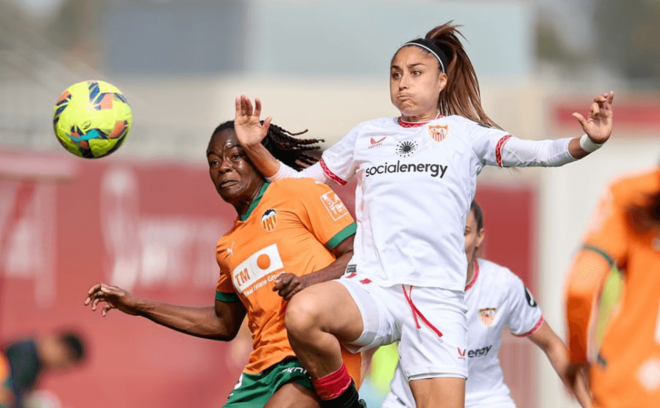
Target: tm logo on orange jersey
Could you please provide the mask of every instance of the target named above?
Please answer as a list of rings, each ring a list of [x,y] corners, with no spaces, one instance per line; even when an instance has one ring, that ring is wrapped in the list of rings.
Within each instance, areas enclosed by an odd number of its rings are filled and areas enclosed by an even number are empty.
[[[255,290],[252,286],[267,276],[283,269],[283,263],[276,244],[271,245],[256,252],[249,257],[235,268],[232,272],[233,283],[238,293],[244,293],[247,297]]]
[[[345,206],[337,194],[333,191],[329,191],[321,196],[320,198],[324,205],[330,214],[334,221],[336,221],[345,216],[349,214]]]

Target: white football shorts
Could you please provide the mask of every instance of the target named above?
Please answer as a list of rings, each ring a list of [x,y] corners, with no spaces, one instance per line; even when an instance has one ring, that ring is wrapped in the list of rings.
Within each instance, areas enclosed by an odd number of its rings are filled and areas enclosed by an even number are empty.
[[[464,302],[464,292],[438,288],[397,285],[383,288],[367,279],[362,279],[359,274],[351,273],[338,280],[349,292],[361,312],[364,330],[360,337],[354,342],[344,346],[352,352],[357,352],[399,341],[398,349],[400,358],[400,365],[408,381],[427,378],[447,377],[467,379],[468,370],[466,353],[467,343],[467,332],[466,309]]]

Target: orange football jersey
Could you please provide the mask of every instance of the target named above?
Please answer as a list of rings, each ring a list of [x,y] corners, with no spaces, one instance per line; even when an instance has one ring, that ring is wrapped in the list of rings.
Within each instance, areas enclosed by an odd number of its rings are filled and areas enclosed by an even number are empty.
[[[292,273],[300,276],[312,273],[329,265],[336,259],[331,250],[356,232],[356,224],[338,196],[326,185],[310,179],[286,179],[272,183],[266,183],[246,214],[237,219],[233,228],[218,241],[216,252],[217,261],[220,267],[220,275],[217,285],[216,299],[220,301],[241,301],[247,309],[248,324],[253,340],[253,350],[244,372],[250,374],[256,374],[288,357],[295,356],[288,341],[284,320],[287,303],[273,289],[277,277],[284,273]],[[344,352],[344,359],[349,372],[357,384],[360,380],[360,356]]]
[[[593,255],[583,252],[577,257],[569,278],[566,313],[569,327],[569,346],[572,363],[592,362],[590,370],[590,384],[594,400],[594,407],[660,407],[660,228],[640,229],[633,220],[631,208],[642,205],[652,196],[660,192],[660,168],[644,174],[619,180],[608,189],[602,199],[584,240],[585,248]],[[617,265],[623,272],[623,295],[608,324],[598,349],[593,349],[593,325],[596,307],[604,279],[610,269],[593,267],[594,262],[588,260],[588,256],[600,256]]]

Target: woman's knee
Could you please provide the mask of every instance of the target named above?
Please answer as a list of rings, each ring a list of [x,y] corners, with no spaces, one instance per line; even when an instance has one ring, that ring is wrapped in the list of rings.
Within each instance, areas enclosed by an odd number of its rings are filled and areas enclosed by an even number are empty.
[[[321,329],[324,316],[324,309],[317,298],[311,293],[301,292],[292,298],[287,307],[285,318],[286,327],[289,334],[298,338],[300,334],[305,335],[317,329]]]

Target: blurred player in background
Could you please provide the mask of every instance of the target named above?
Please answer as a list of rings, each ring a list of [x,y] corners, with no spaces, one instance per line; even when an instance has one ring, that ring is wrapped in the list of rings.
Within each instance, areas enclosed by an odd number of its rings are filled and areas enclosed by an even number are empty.
[[[24,408],[26,401],[37,386],[39,378],[46,373],[67,370],[82,363],[85,358],[85,344],[81,336],[73,331],[47,334],[11,343],[3,347],[0,363],[0,407]]]
[[[288,341],[284,321],[284,313],[291,296],[309,285],[337,278],[342,275],[352,254],[353,238],[356,228],[353,219],[334,192],[327,185],[310,180],[285,180],[274,183],[267,182],[246,156],[235,135],[234,124],[230,120],[216,128],[208,145],[207,156],[211,179],[222,199],[235,207],[238,217],[233,228],[218,240],[216,254],[220,270],[214,306],[197,308],[170,305],[135,297],[121,288],[100,283],[91,288],[85,303],[95,310],[98,302],[105,302],[102,312],[104,317],[114,307],[127,314],[142,316],[164,326],[194,336],[225,341],[234,339],[246,315],[253,340],[253,349],[248,363],[224,406],[228,408],[281,407],[319,407],[308,373],[297,359]],[[316,149],[319,140],[298,140],[276,126],[263,143],[272,153],[297,168],[316,161],[305,152]],[[360,383],[360,356],[343,353],[355,382]]]
[[[562,340],[558,337],[544,319],[540,308],[529,291],[519,277],[506,268],[489,261],[477,258],[485,238],[483,215],[481,208],[477,202],[473,201],[467,219],[465,231],[465,251],[469,262],[465,293],[468,327],[468,348],[462,352],[468,361],[468,379],[466,383],[465,408],[489,407],[515,408],[515,404],[504,381],[503,374],[498,357],[502,332],[506,326],[514,336],[528,338],[544,352],[555,370],[566,384],[569,384],[566,374],[569,366],[568,351]],[[415,405],[410,388],[400,367],[398,367],[391,383],[391,391],[384,403],[382,408],[413,408]],[[577,382],[569,385],[583,407],[592,406],[586,383],[579,377]]]
[[[660,167],[644,173],[620,179],[606,189],[585,236],[582,248],[573,261],[569,274],[566,301],[570,357],[572,375],[578,376],[581,368],[588,368],[590,385],[594,401],[594,408],[624,407],[637,408],[660,407]],[[597,342],[595,327],[599,320],[608,322],[601,341]],[[623,297],[611,295],[622,290]],[[620,269],[623,279],[617,280]]]
[[[261,125],[261,102],[257,101],[255,110],[247,97],[242,96],[236,100],[236,131],[241,144],[263,174],[275,180],[290,177],[311,177],[319,181],[334,180],[342,185],[357,175],[356,214],[358,222],[354,256],[347,274],[342,279],[309,288],[293,299],[287,311],[286,322],[290,340],[298,358],[311,373],[317,393],[329,408],[358,407],[359,397],[341,360],[340,343],[358,352],[399,341],[400,364],[420,408],[458,408],[464,405],[465,383],[468,373],[467,361],[461,354],[467,347],[467,325],[464,299],[467,265],[464,249],[464,228],[480,171],[487,165],[503,167],[560,166],[584,157],[607,141],[611,134],[613,93],[601,94],[594,99],[588,119],[574,113],[586,134],[580,137],[540,141],[521,140],[496,127],[481,106],[479,84],[473,67],[459,39],[460,34],[452,24],[446,24],[430,30],[426,37],[407,42],[395,52],[390,65],[390,97],[402,116],[371,120],[358,125],[336,144],[324,152],[321,161],[299,173],[277,160],[259,143],[267,133],[270,117]]]

